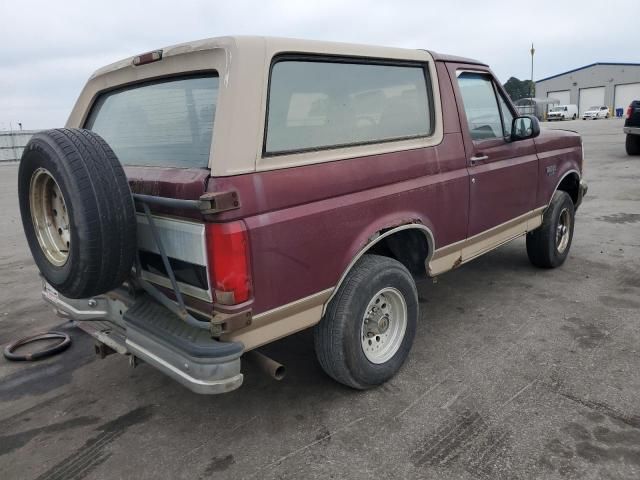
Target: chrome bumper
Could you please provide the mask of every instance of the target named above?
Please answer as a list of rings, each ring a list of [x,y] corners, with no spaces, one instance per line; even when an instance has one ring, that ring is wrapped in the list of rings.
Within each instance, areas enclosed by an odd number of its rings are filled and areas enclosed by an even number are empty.
[[[135,356],[158,369],[196,393],[203,394],[216,394],[228,392],[236,389],[242,385],[243,375],[240,370],[240,354],[204,357],[191,355],[156,336],[147,334],[139,329],[128,325],[124,317],[127,311],[136,300],[124,291],[117,291],[87,299],[70,299],[61,295],[47,283],[43,281],[43,299],[52,305],[59,316],[79,322],[78,326],[98,341],[108,346],[118,353]]]
[[[625,134],[636,135],[640,135],[640,127],[623,127],[623,131]]]

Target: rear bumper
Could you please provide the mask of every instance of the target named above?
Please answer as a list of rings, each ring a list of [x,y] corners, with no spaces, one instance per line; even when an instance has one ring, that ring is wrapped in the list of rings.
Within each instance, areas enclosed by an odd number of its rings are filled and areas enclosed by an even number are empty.
[[[196,330],[180,320],[166,309],[145,296],[135,299],[122,290],[88,299],[69,299],[61,295],[44,282],[43,289],[43,298],[54,307],[59,316],[77,321],[81,329],[119,353],[135,356],[156,368],[198,394],[216,394],[228,392],[240,387],[243,381],[240,358],[244,350],[242,344],[234,342],[221,342],[211,338],[207,330]]]
[[[640,127],[623,127],[623,131],[625,134],[636,135],[640,135]]]

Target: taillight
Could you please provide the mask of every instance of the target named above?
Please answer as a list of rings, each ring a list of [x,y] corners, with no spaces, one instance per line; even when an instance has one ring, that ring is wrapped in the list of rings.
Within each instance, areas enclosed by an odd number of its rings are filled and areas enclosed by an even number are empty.
[[[632,105],[629,105],[626,112],[626,118],[629,119],[631,118],[633,110]]]
[[[205,228],[207,248],[209,280],[217,303],[228,305],[233,305],[245,302],[250,298],[251,288],[248,236],[243,222],[236,221],[227,223],[207,223]]]

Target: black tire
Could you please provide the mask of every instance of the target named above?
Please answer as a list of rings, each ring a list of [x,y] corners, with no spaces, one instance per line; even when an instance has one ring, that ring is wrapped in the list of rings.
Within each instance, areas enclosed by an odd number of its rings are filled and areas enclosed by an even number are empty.
[[[134,203],[124,171],[114,152],[100,136],[88,130],[76,129],[54,129],[36,133],[28,143],[22,156],[18,177],[18,193],[23,226],[30,249],[36,264],[44,277],[57,291],[69,298],[85,298],[101,294],[118,287],[130,273],[136,251],[136,223]],[[43,172],[54,180],[64,199],[68,220],[69,242],[64,263],[60,265],[51,261],[44,252],[35,230],[30,199],[31,184],[36,172]]]
[[[391,258],[375,255],[364,255],[349,272],[339,290],[329,305],[321,322],[315,327],[314,336],[316,355],[324,371],[335,380],[354,389],[367,389],[381,384],[393,377],[406,360],[414,340],[419,310],[416,285],[409,271],[399,262]],[[407,320],[405,332],[398,349],[392,357],[383,363],[373,363],[365,355],[361,340],[363,320],[369,303],[379,291],[389,286],[400,292],[406,304]]]
[[[575,120],[576,118],[576,114],[573,114],[573,115],[572,119]]]
[[[544,214],[542,225],[537,229],[527,234],[526,239],[526,245],[528,257],[531,263],[535,266],[542,268],[554,268],[563,264],[567,257],[571,246],[575,222],[575,210],[573,202],[569,194],[563,191],[556,191],[553,196],[550,204]],[[556,234],[558,229],[561,213],[566,210],[571,223],[568,228],[568,242],[561,252],[558,247]]]
[[[633,135],[627,134],[625,144],[626,153],[629,155],[640,155],[640,135]]]

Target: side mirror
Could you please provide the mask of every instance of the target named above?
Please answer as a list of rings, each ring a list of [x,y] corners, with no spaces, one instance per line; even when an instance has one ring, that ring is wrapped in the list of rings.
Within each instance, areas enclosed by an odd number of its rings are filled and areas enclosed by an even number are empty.
[[[538,119],[534,116],[530,115],[515,117],[512,122],[511,135],[511,140],[514,141],[538,137],[540,133],[540,127]]]

